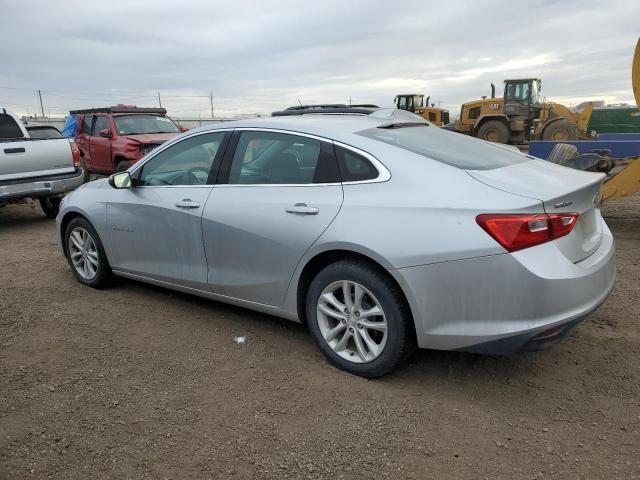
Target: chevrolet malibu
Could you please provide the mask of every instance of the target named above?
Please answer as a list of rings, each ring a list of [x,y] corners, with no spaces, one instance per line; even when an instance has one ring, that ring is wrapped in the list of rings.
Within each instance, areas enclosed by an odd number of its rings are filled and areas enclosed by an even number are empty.
[[[85,185],[64,199],[56,222],[62,251],[78,281],[93,288],[104,288],[115,275],[230,303],[306,324],[323,354],[337,367],[363,377],[377,377],[393,371],[416,347],[493,354],[541,349],[562,337],[604,301],[615,284],[614,240],[599,211],[599,191],[604,176],[561,167],[501,146],[445,131],[403,111],[379,110],[367,115],[300,114],[211,125],[186,133],[159,147],[127,171]]]

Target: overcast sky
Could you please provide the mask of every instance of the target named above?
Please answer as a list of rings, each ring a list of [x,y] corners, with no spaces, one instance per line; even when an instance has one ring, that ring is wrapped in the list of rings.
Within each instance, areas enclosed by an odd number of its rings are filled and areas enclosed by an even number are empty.
[[[302,102],[344,103],[350,101],[391,106],[396,93],[423,93],[455,114],[462,103],[489,94],[491,81],[502,92],[502,79],[517,77],[542,77],[543,93],[548,99],[574,106],[584,100],[633,103],[630,68],[635,44],[640,33],[640,0],[574,1],[382,1],[333,0],[297,1],[133,1],[23,1],[0,0],[0,104],[21,114],[39,112],[36,89],[42,89],[45,114],[59,115],[73,108],[97,107],[121,102],[156,107],[158,90],[163,104],[173,116],[210,116],[209,91],[213,91],[215,116],[268,112]]]

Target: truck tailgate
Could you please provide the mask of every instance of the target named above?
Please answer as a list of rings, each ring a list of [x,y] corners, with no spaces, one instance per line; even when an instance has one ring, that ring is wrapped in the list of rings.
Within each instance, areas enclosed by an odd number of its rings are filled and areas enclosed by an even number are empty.
[[[0,141],[0,182],[19,179],[71,173],[75,171],[72,153],[68,138],[58,139],[28,139],[16,141]]]

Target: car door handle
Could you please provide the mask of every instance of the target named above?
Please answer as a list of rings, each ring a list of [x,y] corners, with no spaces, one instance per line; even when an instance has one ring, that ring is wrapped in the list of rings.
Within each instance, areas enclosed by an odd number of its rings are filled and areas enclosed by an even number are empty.
[[[316,215],[319,213],[319,209],[315,207],[310,207],[306,205],[308,204],[302,203],[296,203],[293,207],[288,207],[284,210],[288,213],[306,215]]]
[[[192,199],[184,199],[175,203],[175,206],[179,208],[192,209],[201,207],[199,203],[191,200]]]
[[[4,153],[7,154],[25,153],[25,148],[23,147],[20,147],[16,148],[8,148],[4,149]]]

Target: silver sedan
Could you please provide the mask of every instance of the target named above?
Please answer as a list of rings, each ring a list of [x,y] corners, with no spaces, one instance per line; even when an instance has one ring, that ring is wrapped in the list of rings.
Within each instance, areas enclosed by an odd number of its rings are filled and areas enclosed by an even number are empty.
[[[378,377],[395,369],[416,347],[499,354],[538,349],[558,340],[606,299],[615,282],[614,241],[599,211],[599,191],[604,176],[561,167],[501,146],[442,130],[406,112],[380,110],[369,115],[300,115],[253,119],[208,126],[188,132],[161,146],[125,172],[84,185],[63,200],[57,220],[59,244],[78,282],[101,289],[116,275],[227,302],[306,324],[328,361],[355,375]]]

